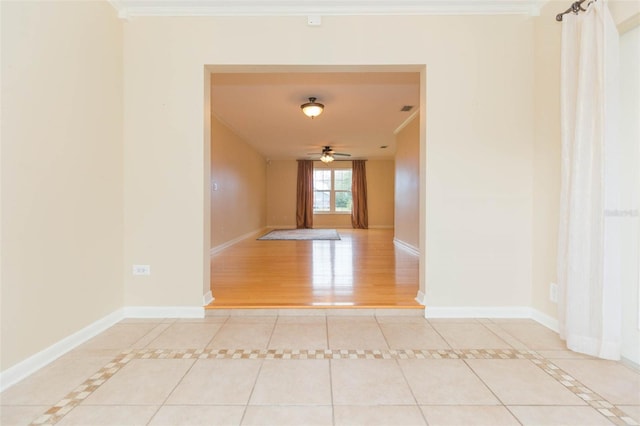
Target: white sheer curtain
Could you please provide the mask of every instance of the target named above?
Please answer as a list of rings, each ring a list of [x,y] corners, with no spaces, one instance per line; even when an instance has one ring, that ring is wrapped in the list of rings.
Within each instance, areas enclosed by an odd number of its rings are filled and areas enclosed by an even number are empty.
[[[620,359],[621,319],[620,281],[616,276],[615,255],[608,248],[615,247],[615,236],[605,222],[605,211],[608,200],[614,193],[615,186],[608,175],[608,155],[615,150],[616,87],[618,35],[605,1],[598,0],[591,3],[585,12],[578,15],[564,15],[562,33],[561,92],[562,167],[561,176],[561,214],[559,231],[558,269],[560,334],[571,350],[607,359]]]

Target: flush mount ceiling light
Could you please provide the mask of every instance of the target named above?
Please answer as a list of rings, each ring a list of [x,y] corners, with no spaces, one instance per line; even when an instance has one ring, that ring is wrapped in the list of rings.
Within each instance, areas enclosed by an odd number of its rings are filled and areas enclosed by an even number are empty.
[[[313,119],[315,117],[319,115],[323,112],[324,106],[323,104],[316,102],[316,97],[310,97],[309,100],[310,102],[302,104],[301,108],[304,114]]]

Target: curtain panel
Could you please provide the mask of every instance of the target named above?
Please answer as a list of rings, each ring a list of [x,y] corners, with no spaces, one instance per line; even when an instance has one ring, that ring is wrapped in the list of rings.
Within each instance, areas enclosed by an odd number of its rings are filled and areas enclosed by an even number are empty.
[[[352,163],[352,213],[351,217],[352,227],[355,229],[368,229],[368,223],[367,191],[366,170],[366,160],[354,160]]]
[[[298,229],[305,228],[313,228],[313,203],[314,199],[313,182],[313,161],[309,160],[298,160],[297,188],[296,209],[296,226]]]
[[[607,156],[615,150],[616,139],[611,132],[615,130],[615,97],[617,85],[617,32],[605,2],[601,0],[590,3],[585,14],[566,14],[562,22],[561,95],[561,132],[562,136],[560,218],[558,242],[558,308],[560,337],[566,340],[568,349],[602,358],[619,359],[621,343],[621,314],[620,282],[615,276],[615,258],[612,263],[609,241],[615,237],[605,219],[606,199],[612,195],[607,176]]]

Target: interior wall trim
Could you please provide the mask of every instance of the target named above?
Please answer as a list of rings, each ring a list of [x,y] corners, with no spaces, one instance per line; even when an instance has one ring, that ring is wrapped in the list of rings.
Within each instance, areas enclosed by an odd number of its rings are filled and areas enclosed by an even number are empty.
[[[78,331],[60,340],[52,345],[20,362],[4,371],[0,372],[0,393],[20,381],[39,370],[58,358],[106,330],[124,318],[124,314],[123,309],[118,309],[110,314],[90,324]]]
[[[210,290],[204,294],[203,297],[203,305],[205,306],[209,304],[215,300],[215,299],[212,294],[212,291]]]
[[[205,310],[203,306],[129,306],[123,308],[124,318],[204,318],[205,314]]]
[[[211,248],[209,253],[211,257],[212,256],[246,239],[257,235],[265,232],[270,228],[266,227],[261,228],[242,235],[217,246]]]
[[[381,0],[374,2],[364,2],[357,0],[347,0],[327,2],[318,0],[314,1],[284,0],[273,1],[239,0],[232,1],[220,0],[202,0],[195,2],[186,2],[179,0],[170,0],[159,2],[144,2],[132,0],[108,0],[117,11],[120,18],[125,19],[138,16],[325,16],[348,15],[484,15],[513,14],[535,16],[539,15],[540,7],[538,0],[505,0],[501,1],[481,0]]]
[[[411,254],[415,256],[419,256],[420,254],[420,250],[416,247],[394,237],[393,241],[395,246],[401,249],[406,251]]]
[[[559,329],[558,320],[534,308],[525,306],[489,307],[428,307],[426,300],[422,300],[421,303],[425,304],[425,318],[485,318],[518,319],[531,319],[557,333]]]

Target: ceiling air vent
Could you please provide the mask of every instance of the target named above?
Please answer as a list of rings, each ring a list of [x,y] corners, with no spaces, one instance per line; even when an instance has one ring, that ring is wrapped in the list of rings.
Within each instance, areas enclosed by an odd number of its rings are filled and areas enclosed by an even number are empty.
[[[408,105],[406,105],[402,107],[400,111],[405,112],[411,111],[414,106]]]

